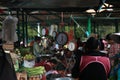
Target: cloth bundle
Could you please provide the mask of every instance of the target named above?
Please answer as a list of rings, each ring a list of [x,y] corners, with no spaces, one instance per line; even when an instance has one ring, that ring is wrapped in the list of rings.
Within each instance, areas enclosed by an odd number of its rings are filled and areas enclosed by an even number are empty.
[[[3,22],[2,27],[2,40],[7,41],[5,42],[10,43],[13,42],[11,43],[18,41],[18,37],[16,33],[17,24],[18,20],[17,18],[10,15],[8,16],[7,16]]]

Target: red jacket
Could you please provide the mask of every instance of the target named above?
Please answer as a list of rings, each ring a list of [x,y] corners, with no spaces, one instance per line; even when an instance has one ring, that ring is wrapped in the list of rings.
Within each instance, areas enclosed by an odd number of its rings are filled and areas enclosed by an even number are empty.
[[[87,65],[94,62],[98,62],[98,63],[102,64],[106,72],[107,77],[110,71],[110,62],[109,58],[101,56],[81,56],[80,67],[80,72],[84,69],[86,69],[84,68],[88,66]]]

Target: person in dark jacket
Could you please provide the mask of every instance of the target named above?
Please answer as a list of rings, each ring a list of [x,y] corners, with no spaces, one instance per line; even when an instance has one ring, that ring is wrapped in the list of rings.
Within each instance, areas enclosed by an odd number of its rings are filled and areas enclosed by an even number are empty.
[[[17,78],[16,74],[12,60],[12,59],[9,53],[4,52],[4,48],[3,50],[2,46],[3,48],[2,43],[2,39],[0,39],[0,80],[17,80]]]
[[[107,55],[102,54],[99,50],[99,42],[96,38],[92,37],[90,37],[85,44],[85,50],[84,54],[80,55],[82,56],[76,57],[76,62],[73,67],[71,72],[72,76],[73,79],[74,77],[74,80],[106,80],[108,79],[111,67],[110,66],[110,61],[108,57],[105,56]]]

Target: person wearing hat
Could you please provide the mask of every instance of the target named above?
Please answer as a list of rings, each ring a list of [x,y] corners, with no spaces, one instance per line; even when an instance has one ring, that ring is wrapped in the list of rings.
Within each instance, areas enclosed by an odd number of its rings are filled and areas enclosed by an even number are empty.
[[[110,76],[112,77],[116,80],[118,79],[119,74],[117,72],[120,67],[117,66],[119,65],[119,61],[120,55],[119,56],[120,50],[119,35],[120,37],[119,33],[110,33],[106,35],[107,47],[108,45],[107,50],[109,55],[108,55],[110,59],[112,69],[111,72],[112,74],[113,72],[114,71],[114,72],[115,73]],[[118,67],[118,69],[116,70],[113,70],[117,67]]]

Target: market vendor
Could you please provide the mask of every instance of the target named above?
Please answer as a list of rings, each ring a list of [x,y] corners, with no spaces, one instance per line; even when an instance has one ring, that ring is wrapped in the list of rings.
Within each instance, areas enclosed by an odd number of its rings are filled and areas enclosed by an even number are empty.
[[[35,38],[33,46],[33,53],[36,57],[36,61],[37,63],[40,62],[40,57],[41,49],[39,43],[41,42],[41,38],[37,36],[35,36]]]

